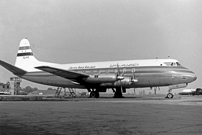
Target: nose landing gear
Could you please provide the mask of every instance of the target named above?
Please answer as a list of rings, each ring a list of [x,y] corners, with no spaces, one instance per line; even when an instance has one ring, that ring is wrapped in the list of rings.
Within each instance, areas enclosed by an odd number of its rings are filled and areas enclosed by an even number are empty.
[[[165,98],[169,98],[170,99],[174,97],[174,95],[175,94],[171,93],[172,89],[169,89],[168,92],[169,92]]]
[[[166,97],[164,98],[169,98],[170,99],[174,97],[173,93],[168,93]]]

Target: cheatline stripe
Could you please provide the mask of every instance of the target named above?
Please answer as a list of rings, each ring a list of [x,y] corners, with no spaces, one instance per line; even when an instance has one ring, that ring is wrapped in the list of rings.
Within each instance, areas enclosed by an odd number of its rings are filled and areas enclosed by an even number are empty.
[[[25,53],[18,53],[17,56],[32,56],[34,54],[32,52],[29,52]]]
[[[193,74],[193,72],[188,70],[177,70],[173,69],[167,70],[160,70],[156,71],[154,70],[150,70],[148,69],[147,71],[139,69],[135,72],[136,76],[138,74],[146,73],[145,74],[149,73],[154,74],[160,73],[164,73],[167,74],[165,73],[171,74],[168,72],[172,71],[176,72],[176,74],[186,73],[189,74]],[[73,72],[80,71],[84,71],[80,73],[82,74],[83,73],[88,73],[85,71],[89,71],[96,70],[98,71],[95,73],[99,73],[99,71],[97,70],[104,70],[102,69],[80,69],[78,70],[69,70],[70,72],[73,71]],[[35,71],[37,72],[33,72],[26,75],[35,75],[35,73],[39,73],[37,75],[43,75],[48,72],[40,71]],[[125,74],[132,73],[132,69],[131,71],[126,71]],[[115,74],[117,73],[113,70],[112,72],[109,73]],[[89,75],[93,73],[91,72],[87,72],[90,74]],[[103,72],[100,74],[104,73],[103,74],[107,72],[105,71],[106,72]]]

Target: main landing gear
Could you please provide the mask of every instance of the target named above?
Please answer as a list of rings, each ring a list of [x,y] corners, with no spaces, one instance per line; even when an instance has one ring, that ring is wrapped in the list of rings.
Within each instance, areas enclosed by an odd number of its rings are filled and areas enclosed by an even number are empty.
[[[88,88],[88,92],[90,92],[90,96],[88,97],[93,98],[99,98],[99,92],[97,90],[91,89],[93,90],[89,89]]]
[[[114,93],[114,98],[123,98],[123,97],[122,93],[126,92],[126,90],[127,89],[123,88],[119,87],[121,88],[116,88],[115,91],[112,87],[112,89]],[[88,89],[88,92],[90,92],[90,98],[99,98],[100,94],[99,96],[99,90],[95,89],[96,90],[92,89]]]
[[[169,89],[168,92],[169,92],[165,98],[169,98],[170,99],[174,97],[173,93],[171,93],[172,89]]]
[[[122,92],[122,88],[116,88],[116,90],[112,89],[114,93],[114,98],[123,98]]]
[[[99,98],[99,92],[97,91],[91,91],[90,94],[90,98]]]

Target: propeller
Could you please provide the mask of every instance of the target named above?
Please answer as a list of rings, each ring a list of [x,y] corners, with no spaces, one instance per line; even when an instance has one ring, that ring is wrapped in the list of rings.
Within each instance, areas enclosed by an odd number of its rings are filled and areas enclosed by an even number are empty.
[[[119,80],[121,84],[121,80],[123,80],[124,79],[123,74],[124,76],[124,72],[121,74],[118,63],[117,64],[117,76],[118,82]],[[121,91],[123,91],[122,85],[121,87]]]
[[[131,82],[134,83],[138,82],[137,78],[136,80],[135,77],[135,68],[132,68],[132,71],[133,75],[131,79]]]
[[[117,72],[118,70],[117,75],[117,79],[119,80],[123,80],[124,79],[123,74],[124,76],[124,72],[121,74],[118,63],[117,64]]]

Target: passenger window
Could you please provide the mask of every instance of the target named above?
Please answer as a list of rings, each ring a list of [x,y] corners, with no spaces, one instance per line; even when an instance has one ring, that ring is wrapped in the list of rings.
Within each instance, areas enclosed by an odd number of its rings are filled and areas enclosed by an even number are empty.
[[[127,72],[126,71],[125,67],[123,70],[123,73]]]
[[[102,73],[106,71],[104,69],[100,69],[100,73]]]
[[[109,73],[109,69],[106,69],[106,73]]]
[[[99,71],[97,70],[93,70],[94,73],[97,73]]]
[[[76,71],[79,73],[82,73],[82,71],[80,70]]]
[[[90,70],[86,70],[86,73],[90,73],[92,71]]]
[[[126,68],[126,72],[130,72],[132,70],[130,68]]]
[[[114,73],[114,70],[113,69],[109,69],[109,73]]]

